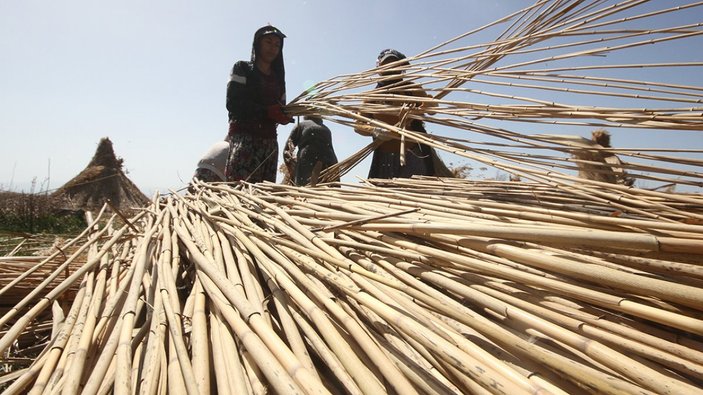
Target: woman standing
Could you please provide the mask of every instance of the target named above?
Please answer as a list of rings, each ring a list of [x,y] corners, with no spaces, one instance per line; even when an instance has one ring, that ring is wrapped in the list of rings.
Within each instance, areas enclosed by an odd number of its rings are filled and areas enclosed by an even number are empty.
[[[288,124],[294,120],[283,112],[282,107],[286,103],[285,88],[285,72],[282,51],[285,35],[278,29],[269,25],[258,29],[255,33],[250,61],[240,61],[234,64],[227,87],[226,106],[229,118],[229,131],[227,139],[230,147],[225,173],[227,181],[236,181],[243,180],[251,182],[270,181],[275,183],[278,159],[277,124]]]
[[[401,163],[400,156],[401,142],[387,131],[379,128],[370,128],[366,125],[359,123],[356,128],[357,133],[365,135],[372,135],[374,139],[382,142],[374,151],[370,168],[368,178],[408,178],[414,175],[435,176],[450,176],[449,171],[433,149],[427,145],[413,142],[405,142],[405,163]],[[404,104],[421,108],[427,106],[426,102],[413,100],[412,98],[429,98],[426,92],[419,86],[403,80],[402,67],[409,65],[404,55],[395,49],[387,49],[380,52],[375,66],[379,67],[393,63],[397,63],[393,69],[381,71],[380,75],[384,78],[377,84],[375,92],[392,94],[409,97],[404,103],[400,103],[396,101],[371,101],[369,102],[395,106],[399,109]],[[374,114],[363,114],[367,117],[376,119],[390,125],[399,126],[404,126],[406,130],[421,133],[427,133],[424,126],[424,122],[418,119],[410,119],[406,125],[399,125],[401,118],[400,113],[386,112]]]

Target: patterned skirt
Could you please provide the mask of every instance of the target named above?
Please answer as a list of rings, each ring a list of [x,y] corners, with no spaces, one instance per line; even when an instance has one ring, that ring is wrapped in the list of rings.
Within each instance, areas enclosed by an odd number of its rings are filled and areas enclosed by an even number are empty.
[[[268,138],[262,138],[255,136],[244,134],[230,134],[227,139],[230,144],[230,151],[225,170],[225,175],[228,181],[238,181],[242,180],[254,183],[265,181],[275,182],[278,163],[278,143],[276,137]]]

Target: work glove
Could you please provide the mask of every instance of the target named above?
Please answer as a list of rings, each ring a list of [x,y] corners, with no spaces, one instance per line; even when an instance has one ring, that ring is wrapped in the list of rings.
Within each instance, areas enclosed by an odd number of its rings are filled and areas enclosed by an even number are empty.
[[[281,104],[274,104],[267,107],[267,117],[279,124],[284,125],[288,124],[294,121],[294,119],[284,113]]]
[[[391,140],[394,138],[392,133],[384,129],[380,128],[374,128],[372,132],[372,135],[375,140],[378,140],[383,142]]]

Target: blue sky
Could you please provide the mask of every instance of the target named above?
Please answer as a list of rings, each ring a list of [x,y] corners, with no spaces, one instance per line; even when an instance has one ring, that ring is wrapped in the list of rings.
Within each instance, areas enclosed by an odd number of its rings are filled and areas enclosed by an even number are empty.
[[[34,178],[40,188],[57,188],[86,168],[101,137],[109,137],[129,176],[147,195],[185,186],[199,158],[211,144],[225,136],[228,124],[224,101],[229,70],[235,61],[249,58],[253,33],[258,27],[271,23],[288,35],[284,49],[289,100],[312,84],[340,74],[359,72],[373,67],[376,56],[382,48],[394,47],[410,56],[523,7],[529,3],[521,0],[370,1],[270,1],[266,2],[129,0],[104,2],[81,0],[55,1],[25,0],[21,1],[0,0],[0,190],[28,191]],[[348,128],[332,124],[334,143],[340,160],[369,143]],[[368,163],[363,163],[344,179],[350,182],[367,174]],[[283,143],[293,125],[279,127],[279,143]]]

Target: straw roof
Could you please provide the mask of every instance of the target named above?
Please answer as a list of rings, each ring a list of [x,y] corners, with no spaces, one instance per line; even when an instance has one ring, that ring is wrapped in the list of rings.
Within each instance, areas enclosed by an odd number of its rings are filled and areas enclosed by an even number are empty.
[[[84,170],[57,190],[52,197],[56,198],[62,206],[72,209],[82,209],[99,210],[108,200],[115,208],[126,209],[146,206],[150,201],[127,176],[122,169],[123,165],[123,160],[116,157],[111,140],[106,137],[101,139],[94,155]]]

